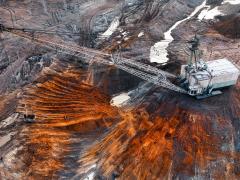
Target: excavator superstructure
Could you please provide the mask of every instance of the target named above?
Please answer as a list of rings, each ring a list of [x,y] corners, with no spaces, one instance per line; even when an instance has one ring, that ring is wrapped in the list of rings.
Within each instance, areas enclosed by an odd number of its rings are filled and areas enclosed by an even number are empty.
[[[222,59],[214,60],[205,62],[203,59],[199,59],[198,54],[199,38],[196,36],[189,42],[191,46],[190,48],[191,54],[189,61],[187,65],[181,65],[181,72],[180,76],[182,80],[181,86],[187,90],[189,95],[194,96],[199,99],[200,99],[220,94],[222,93],[219,89],[234,85],[237,83],[240,72],[238,68],[226,58]]]

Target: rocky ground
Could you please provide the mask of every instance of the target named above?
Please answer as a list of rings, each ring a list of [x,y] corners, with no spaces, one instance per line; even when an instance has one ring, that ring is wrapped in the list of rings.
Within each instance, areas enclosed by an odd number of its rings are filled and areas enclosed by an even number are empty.
[[[155,86],[114,67],[100,64],[95,62],[90,66],[82,62],[85,57],[78,57],[57,53],[45,47],[12,34],[7,32],[1,33],[0,55],[0,179],[240,179],[239,159],[240,143],[240,136],[239,132],[240,124],[240,82],[236,86],[224,90],[223,95],[199,101],[185,95],[180,94]],[[170,62],[163,66],[156,63],[150,63],[149,55],[151,46],[164,38],[164,33],[176,22],[188,16],[203,0],[153,0],[149,1],[139,0],[78,0],[62,1],[42,0],[37,2],[26,0],[20,2],[14,0],[6,1],[2,0],[0,8],[0,18],[2,24],[16,27],[44,29],[79,34],[77,35],[34,35],[49,40],[54,40],[97,49],[107,53],[116,53],[120,46],[122,56],[146,63],[173,73],[178,73],[181,64],[186,63],[188,56],[188,48],[185,42],[197,33],[201,41],[202,58],[209,60],[225,57],[240,66],[239,41],[239,19],[240,5],[230,4],[221,5],[222,0],[206,1],[212,9],[219,5],[224,15],[211,19],[198,20],[197,15],[179,25],[172,33],[174,40],[168,48]],[[113,95],[130,91],[130,99],[125,105],[119,108],[110,105],[110,101]],[[113,21],[117,21],[120,25],[108,36],[103,36]]]

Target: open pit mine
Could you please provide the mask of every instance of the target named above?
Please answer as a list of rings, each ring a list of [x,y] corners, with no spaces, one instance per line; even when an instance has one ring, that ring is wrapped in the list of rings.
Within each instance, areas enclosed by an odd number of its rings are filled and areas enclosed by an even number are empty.
[[[240,83],[239,79],[240,69],[240,0],[54,0],[0,0],[0,180],[35,179],[116,180],[240,180]]]

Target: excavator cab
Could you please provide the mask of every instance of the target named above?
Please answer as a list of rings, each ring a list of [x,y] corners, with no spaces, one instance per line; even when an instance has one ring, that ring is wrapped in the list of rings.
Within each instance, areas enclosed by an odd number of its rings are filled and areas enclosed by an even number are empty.
[[[225,58],[209,61],[206,62],[198,57],[199,45],[199,38],[195,35],[196,36],[189,41],[188,42],[190,45],[191,56],[190,56],[188,64],[182,65],[181,70],[181,76],[184,81],[185,88],[190,96],[194,96],[198,99],[202,99],[208,97],[217,95],[222,93],[219,89],[230,86],[235,85],[239,76],[240,72],[236,66],[232,62]]]

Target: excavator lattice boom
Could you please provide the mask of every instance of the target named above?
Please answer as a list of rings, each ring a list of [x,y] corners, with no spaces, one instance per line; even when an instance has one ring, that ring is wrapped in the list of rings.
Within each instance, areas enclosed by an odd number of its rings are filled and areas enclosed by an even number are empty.
[[[190,48],[191,54],[190,59],[187,65],[182,65],[180,77],[181,77],[182,84],[178,86],[172,83],[168,78],[176,78],[176,76],[170,73],[149,65],[123,57],[120,55],[114,56],[111,54],[91,48],[69,44],[65,42],[50,41],[46,39],[34,36],[34,33],[40,33],[53,34],[55,33],[44,30],[39,30],[19,28],[10,28],[0,24],[0,32],[8,32],[32,41],[46,47],[59,53],[63,53],[82,58],[84,57],[85,63],[91,64],[94,62],[109,65],[113,65],[120,69],[151,83],[174,91],[199,98],[199,99],[216,95],[221,93],[218,89],[236,84],[240,73],[239,69],[227,59],[222,59],[213,61],[205,62],[201,59],[198,59],[198,53],[199,39],[196,35],[192,40],[188,42],[191,46]],[[55,32],[57,34],[60,32]]]
[[[50,34],[43,30],[38,30],[19,28],[9,28],[4,26],[0,23],[0,29],[2,32],[5,31],[21,37],[32,41],[41,45],[57,52],[72,55],[78,57],[86,57],[85,63],[93,63],[92,60],[95,62],[108,65],[114,65],[120,69],[151,83],[177,92],[186,94],[188,92],[182,88],[177,86],[170,82],[167,78],[176,78],[176,76],[168,72],[159,69],[149,65],[129,59],[123,57],[113,58],[112,54],[109,54],[95,49],[67,44],[64,42],[55,42],[40,38],[35,37],[26,33],[34,33],[35,31],[39,33],[45,33]]]

